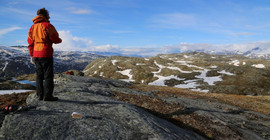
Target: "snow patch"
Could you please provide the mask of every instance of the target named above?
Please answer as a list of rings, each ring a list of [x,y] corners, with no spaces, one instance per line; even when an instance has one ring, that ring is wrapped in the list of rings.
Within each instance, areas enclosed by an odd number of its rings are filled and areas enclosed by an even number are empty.
[[[147,61],[149,61],[149,59],[147,58],[143,58]]]
[[[184,55],[184,58],[190,58],[190,56]]]
[[[219,66],[210,66],[210,68],[214,69],[218,67]]]
[[[103,77],[104,72],[100,72],[100,76]]]
[[[195,79],[193,80],[187,80],[183,82],[186,84],[182,84],[176,85],[173,87],[181,88],[190,89],[194,89],[198,86],[200,85],[195,82],[199,80],[200,79]]]
[[[239,60],[231,60],[233,61],[229,62],[230,65],[239,66],[240,62]]]
[[[188,61],[181,60],[177,61],[174,61],[181,64],[179,65],[188,65],[188,63],[192,63],[192,61]]]
[[[184,65],[188,67],[192,67],[200,69],[205,69],[203,68],[195,65],[191,65],[187,63],[193,63],[190,61],[185,61],[181,60],[179,61],[175,61],[181,64],[179,65]]]
[[[166,86],[165,84],[164,84],[166,80],[174,79],[179,80],[185,80],[181,78],[177,78],[179,77],[173,75],[169,76],[164,76],[156,75],[153,77],[157,77],[158,79],[157,80],[147,84],[151,85]]]
[[[117,64],[115,63],[119,61],[118,60],[111,60],[112,64],[115,65]]]
[[[119,79],[121,80],[129,82],[134,81],[132,78],[134,76],[129,73],[131,73],[131,69],[127,69],[122,71],[118,71],[116,72],[123,74],[121,75],[125,75],[129,77],[129,79]]]
[[[85,73],[92,69],[96,64],[94,64],[94,65],[86,70],[82,71]]]
[[[263,64],[254,64],[251,66],[258,68],[265,68],[265,65]]]
[[[163,76],[156,74],[159,73],[160,73],[163,68],[166,68],[166,66],[163,66],[159,64],[155,61],[154,60],[155,66],[156,64],[159,68],[159,70],[155,72],[152,73],[154,73],[154,77],[157,77],[158,79],[150,83],[147,84],[152,85],[167,86],[163,83],[165,83],[165,80],[175,79],[178,80],[185,80],[181,78],[177,78],[179,77],[173,75],[169,76]],[[170,68],[176,68],[174,67],[167,67]],[[177,69],[176,67],[177,71],[179,68]]]
[[[203,92],[208,93],[210,91],[208,90],[203,90],[199,88],[197,89],[191,89],[192,91]]]
[[[5,62],[5,65],[3,69],[2,70],[2,71],[6,71],[5,70],[8,64],[8,62]]]
[[[202,75],[195,76],[196,78],[203,79],[204,82],[208,83],[208,85],[216,85],[213,83],[224,80],[220,77],[222,76],[219,76],[207,77],[206,74],[208,71],[207,69],[205,70],[200,74]]]
[[[147,64],[141,63],[136,63],[136,65],[145,65]]]
[[[29,92],[34,90],[0,90],[0,95],[7,94],[20,93]]]
[[[234,75],[235,75],[235,74],[228,72],[227,72],[224,70],[220,71],[217,72],[221,74],[232,75],[230,76]]]
[[[167,67],[168,69],[177,70],[181,72],[182,73],[192,73],[189,71],[184,71],[177,67]]]

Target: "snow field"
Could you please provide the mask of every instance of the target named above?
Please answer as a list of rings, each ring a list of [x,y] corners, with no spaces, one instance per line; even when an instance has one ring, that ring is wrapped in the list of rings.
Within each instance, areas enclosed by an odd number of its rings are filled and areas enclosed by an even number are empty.
[[[209,70],[198,66],[189,64],[193,62],[189,61],[179,60],[181,61],[175,61],[181,64],[179,65],[184,65],[186,66],[195,68],[200,70],[186,71],[179,69],[181,68],[169,66],[164,66],[160,64],[158,64],[155,60],[154,63],[158,68],[158,71],[156,71],[152,72],[157,79],[157,80],[154,81],[147,84],[152,85],[166,86],[165,83],[166,80],[174,79],[177,80],[182,81],[185,83],[183,84],[175,85],[175,87],[179,88],[183,88],[190,89],[195,91],[206,92],[210,92],[207,90],[202,90],[196,87],[200,86],[200,84],[198,84],[198,81],[201,80],[209,85],[215,85],[215,82],[223,81],[223,80],[221,77],[221,76],[222,75],[209,77],[206,75]],[[182,73],[189,73],[196,72],[200,72],[200,75],[195,76],[195,79],[191,80],[185,80],[185,78],[180,78],[175,75],[165,76],[160,75],[161,70],[165,68],[167,68],[172,70],[176,70]],[[117,72],[127,76],[130,78],[126,79],[120,79],[128,82],[133,81],[134,81],[133,76],[131,73],[132,69],[128,69],[121,71],[117,71]],[[217,72],[224,75],[234,76],[235,74],[222,70]],[[214,69],[218,67],[216,66],[211,66],[210,68]],[[138,63],[135,65],[143,65],[139,63]],[[112,61],[113,65],[116,61]],[[144,80],[142,80],[141,83],[144,83]]]

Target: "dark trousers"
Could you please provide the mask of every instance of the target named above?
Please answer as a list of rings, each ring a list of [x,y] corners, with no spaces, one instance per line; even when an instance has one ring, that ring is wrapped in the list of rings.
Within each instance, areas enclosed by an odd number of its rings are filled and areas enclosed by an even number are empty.
[[[51,98],[53,93],[54,88],[53,73],[53,58],[34,58],[34,60],[36,67],[36,78],[37,92],[37,96],[41,98]],[[43,86],[43,80],[45,80],[45,86]]]

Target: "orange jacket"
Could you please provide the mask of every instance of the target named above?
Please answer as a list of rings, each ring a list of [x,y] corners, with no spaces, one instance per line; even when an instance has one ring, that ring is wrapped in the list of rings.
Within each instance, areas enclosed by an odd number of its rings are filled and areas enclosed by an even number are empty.
[[[33,19],[33,23],[34,23],[29,30],[28,37],[27,41],[28,41],[29,46],[28,47],[30,56],[33,57],[46,58],[53,57],[53,51],[52,44],[55,43],[61,43],[62,41],[60,37],[59,39],[59,35],[55,28],[45,17],[39,15],[34,18]]]

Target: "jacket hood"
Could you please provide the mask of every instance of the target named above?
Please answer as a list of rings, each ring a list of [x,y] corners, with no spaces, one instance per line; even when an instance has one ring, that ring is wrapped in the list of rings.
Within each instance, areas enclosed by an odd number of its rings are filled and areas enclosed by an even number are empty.
[[[39,16],[37,16],[34,18],[33,18],[32,22],[33,20],[33,23],[45,22],[49,22],[50,21],[43,16],[37,15]]]

